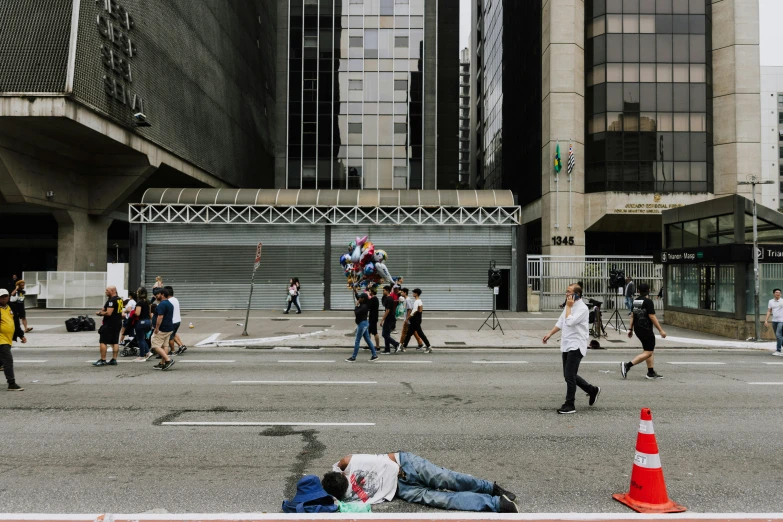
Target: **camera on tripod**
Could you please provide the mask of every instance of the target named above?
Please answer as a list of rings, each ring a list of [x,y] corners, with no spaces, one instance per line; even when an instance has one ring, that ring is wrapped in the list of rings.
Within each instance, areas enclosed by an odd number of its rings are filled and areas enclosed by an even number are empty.
[[[488,270],[488,282],[487,284],[488,288],[493,288],[500,287],[502,283],[502,278],[500,269],[496,268],[493,263]]]
[[[609,282],[609,288],[614,289],[620,288],[625,286],[625,280],[626,278],[623,270],[619,269],[611,269],[609,273],[610,277]]]

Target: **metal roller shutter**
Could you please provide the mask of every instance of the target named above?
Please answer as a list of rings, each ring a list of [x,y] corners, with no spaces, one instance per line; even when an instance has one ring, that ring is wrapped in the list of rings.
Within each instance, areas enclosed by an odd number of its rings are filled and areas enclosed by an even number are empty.
[[[393,276],[404,276],[405,286],[411,289],[418,287],[423,291],[422,299],[428,310],[490,310],[492,306],[492,291],[486,287],[488,262],[494,259],[499,266],[511,266],[513,227],[412,226],[408,227],[336,227],[332,227],[332,246],[333,264],[331,305],[333,309],[353,309],[352,293],[347,287],[338,260],[358,234],[367,234],[375,246],[387,252],[389,270]]]
[[[256,245],[260,240],[263,244],[261,263],[256,275],[251,308],[256,309],[285,309],[288,278],[299,277],[302,287],[300,302],[304,310],[322,310],[324,303],[324,226],[194,225],[162,225],[146,225],[146,231],[144,280],[148,289],[152,287],[156,276],[161,275],[165,285],[172,286],[184,309],[241,309],[246,308]]]

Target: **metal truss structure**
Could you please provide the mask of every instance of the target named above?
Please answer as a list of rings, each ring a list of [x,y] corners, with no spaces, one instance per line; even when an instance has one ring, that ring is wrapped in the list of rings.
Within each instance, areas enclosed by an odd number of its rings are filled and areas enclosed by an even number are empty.
[[[130,223],[151,224],[228,224],[287,225],[423,225],[444,226],[448,225],[471,226],[515,226],[521,223],[521,207],[458,207],[454,208],[440,207],[333,207],[299,206],[282,207],[274,206],[215,204],[202,205],[188,204],[151,204],[139,203],[129,205],[129,219]]]

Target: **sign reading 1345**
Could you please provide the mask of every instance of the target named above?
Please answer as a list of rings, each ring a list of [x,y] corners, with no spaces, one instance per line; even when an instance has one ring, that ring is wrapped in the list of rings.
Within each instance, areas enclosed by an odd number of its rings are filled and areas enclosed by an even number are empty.
[[[552,236],[552,244],[556,246],[571,246],[575,245],[573,236]]]

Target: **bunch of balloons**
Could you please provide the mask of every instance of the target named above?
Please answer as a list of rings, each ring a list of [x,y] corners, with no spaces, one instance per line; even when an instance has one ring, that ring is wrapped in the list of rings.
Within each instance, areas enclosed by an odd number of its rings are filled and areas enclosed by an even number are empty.
[[[383,284],[393,284],[393,279],[386,264],[387,256],[386,251],[378,249],[368,240],[368,235],[357,238],[349,244],[348,252],[340,257],[340,263],[348,280],[349,287],[366,289]]]

